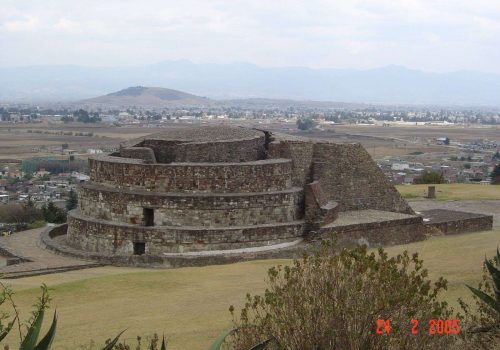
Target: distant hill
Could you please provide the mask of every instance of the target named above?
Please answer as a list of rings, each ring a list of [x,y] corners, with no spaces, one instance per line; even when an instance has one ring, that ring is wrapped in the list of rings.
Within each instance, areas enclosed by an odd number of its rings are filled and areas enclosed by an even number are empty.
[[[156,108],[178,106],[207,106],[214,103],[209,99],[180,91],[165,88],[155,87],[134,86],[102,96],[75,102],[75,104],[84,106],[95,107],[117,108],[136,107],[152,107]]]
[[[462,106],[480,105],[485,106],[500,106],[500,75],[470,71],[462,71],[443,73],[434,73],[411,69],[399,66],[389,66],[365,70],[297,67],[267,68],[245,63],[223,64],[199,64],[184,60],[178,60],[139,66],[115,67],[88,67],[65,65],[0,68],[0,101],[36,102],[48,101],[52,102],[73,101],[97,96],[129,86],[164,86],[215,99],[237,99],[260,98],[270,99],[330,101],[354,103],[411,104],[457,105]],[[146,94],[141,100],[149,99],[166,104],[170,104],[191,99],[165,100],[160,97]],[[135,96],[123,96],[124,102]],[[121,96],[107,96],[117,98]],[[197,96],[196,101],[201,102]]]

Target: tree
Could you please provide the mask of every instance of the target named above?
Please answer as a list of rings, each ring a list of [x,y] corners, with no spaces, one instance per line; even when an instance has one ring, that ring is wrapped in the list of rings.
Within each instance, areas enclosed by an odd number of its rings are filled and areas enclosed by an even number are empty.
[[[69,196],[66,205],[66,209],[69,211],[76,208],[78,203],[78,197],[76,193],[72,188],[69,193]]]
[[[444,176],[442,172],[434,171],[425,171],[423,174],[418,177],[415,178],[414,181],[415,184],[441,184],[446,182],[444,178]]]
[[[82,109],[79,109],[73,113],[74,119],[75,117],[78,122],[89,123],[94,123],[99,122],[102,120],[97,112],[92,112],[90,113]]]
[[[66,213],[64,210],[57,207],[55,205],[52,201],[49,201],[48,205],[43,205],[42,210],[43,216],[45,221],[51,223],[64,223],[66,220]]]
[[[499,185],[500,183],[500,164],[497,164],[492,172],[490,176],[491,176],[491,184],[495,185]]]
[[[74,120],[74,118],[70,116],[63,116],[62,118],[61,116],[61,121],[63,121],[65,123],[73,122]]]
[[[314,122],[312,119],[308,118],[304,119],[298,119],[297,121],[297,125],[298,129],[303,130],[308,130],[314,127]]]

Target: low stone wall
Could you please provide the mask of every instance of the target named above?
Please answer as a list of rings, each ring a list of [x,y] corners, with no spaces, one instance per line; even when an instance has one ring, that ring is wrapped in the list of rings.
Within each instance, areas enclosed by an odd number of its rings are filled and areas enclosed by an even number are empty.
[[[142,160],[107,156],[89,158],[90,177],[92,182],[110,185],[114,187],[163,192],[211,192],[218,193],[241,192],[260,192],[284,190],[291,187],[291,161],[286,159],[273,159],[242,163],[185,163],[163,164],[144,164]]]
[[[0,247],[0,256],[6,258],[5,262],[5,266],[8,266],[26,262],[30,262],[31,260],[18,256],[14,254],[7,249],[1,246]]]
[[[79,188],[79,202],[82,213],[90,217],[124,223],[133,224],[141,224],[143,217],[143,208],[154,208],[154,226],[194,226],[213,227],[254,225],[270,223],[280,223],[301,220],[303,216],[301,209],[302,197],[302,189],[297,188],[276,192],[246,193],[234,194],[161,194],[145,191],[133,191],[113,189],[98,185],[84,184]]]
[[[134,225],[120,224],[103,220],[98,220],[84,216],[75,209],[68,213],[68,227],[67,238],[68,244],[75,248],[93,252],[98,252],[112,254],[133,254],[133,242],[141,242],[145,243],[146,252],[151,254],[172,253],[212,250],[225,250],[282,243],[303,236],[303,222],[298,221],[283,223],[222,228],[209,228],[158,226],[150,227]]]
[[[359,244],[365,244],[371,247],[375,247],[388,246],[400,244],[405,244],[426,239],[427,231],[420,217],[415,217],[397,220],[363,223],[348,225],[326,229],[321,229],[319,234],[322,239],[334,238],[339,246],[344,247],[348,247]]]
[[[434,209],[432,210],[422,211],[421,215],[429,221],[425,222],[426,226],[436,229],[446,235],[492,230],[493,226],[493,215],[487,215],[464,212],[441,209]]]

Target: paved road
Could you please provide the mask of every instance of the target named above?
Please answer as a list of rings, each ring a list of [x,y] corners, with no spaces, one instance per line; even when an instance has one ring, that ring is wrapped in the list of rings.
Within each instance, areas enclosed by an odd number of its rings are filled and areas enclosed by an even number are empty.
[[[90,261],[85,261],[69,257],[61,256],[44,249],[40,245],[40,235],[44,228],[36,229],[19,232],[14,233],[8,237],[0,237],[0,246],[17,256],[31,260],[31,262],[22,263],[8,266],[0,267],[0,274],[9,273],[15,273],[23,271],[27,271],[53,269],[74,266],[81,266],[88,265]]]

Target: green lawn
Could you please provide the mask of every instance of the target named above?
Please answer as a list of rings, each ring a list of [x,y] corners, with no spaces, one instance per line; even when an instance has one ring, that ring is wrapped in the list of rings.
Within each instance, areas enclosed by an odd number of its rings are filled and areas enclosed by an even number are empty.
[[[436,199],[444,201],[449,200],[479,200],[483,199],[500,200],[500,185],[461,184],[436,184]],[[427,196],[427,189],[429,185],[400,185],[396,187],[405,199],[422,199]]]
[[[103,341],[127,327],[125,337],[132,341],[136,335],[147,335],[155,332],[164,333],[169,337],[171,350],[189,350],[206,349],[219,332],[231,325],[228,309],[230,304],[241,305],[247,292],[264,292],[266,272],[269,267],[279,263],[286,263],[290,260],[267,260],[217,266],[164,270],[104,267],[7,281],[17,292],[17,301],[25,317],[38,294],[37,286],[44,283],[53,288],[53,307],[57,307],[60,321],[54,349],[78,349],[78,345],[87,343],[92,339]],[[432,238],[425,241],[386,249],[392,254],[402,251],[419,252],[431,274],[432,279],[442,275],[450,281],[449,289],[444,297],[453,304],[458,296],[469,298],[470,294],[464,287],[464,283],[475,284],[479,281],[484,254],[491,256],[500,242],[500,230],[485,232]]]

